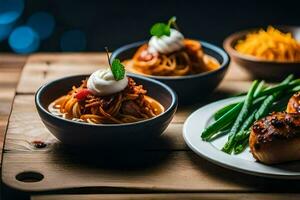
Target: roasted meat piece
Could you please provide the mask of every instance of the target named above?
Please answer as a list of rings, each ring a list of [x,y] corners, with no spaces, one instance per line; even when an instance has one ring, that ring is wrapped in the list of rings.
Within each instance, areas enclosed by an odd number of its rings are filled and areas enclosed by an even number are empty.
[[[300,92],[298,92],[294,94],[290,99],[288,103],[286,111],[289,113],[300,113]]]
[[[300,160],[300,114],[296,113],[276,112],[278,113],[273,113],[255,122],[251,128],[251,132],[249,140],[249,145],[254,158],[263,163],[267,164],[271,164],[289,161],[296,160]]]

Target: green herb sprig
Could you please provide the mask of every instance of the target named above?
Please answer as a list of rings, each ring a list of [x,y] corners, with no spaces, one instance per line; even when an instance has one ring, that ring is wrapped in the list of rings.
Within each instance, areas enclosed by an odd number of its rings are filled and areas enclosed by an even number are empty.
[[[165,35],[166,36],[170,36],[171,31],[170,33],[171,26],[172,26],[177,29],[178,29],[178,27],[176,23],[176,18],[174,15],[173,17],[169,19],[167,24],[165,23],[157,23],[152,26],[150,30],[150,34],[153,36],[161,37]]]
[[[108,48],[106,46],[105,48],[107,55],[109,65],[113,75],[116,81],[122,80],[124,78],[125,74],[125,68],[124,66],[119,59],[114,59],[111,64]]]

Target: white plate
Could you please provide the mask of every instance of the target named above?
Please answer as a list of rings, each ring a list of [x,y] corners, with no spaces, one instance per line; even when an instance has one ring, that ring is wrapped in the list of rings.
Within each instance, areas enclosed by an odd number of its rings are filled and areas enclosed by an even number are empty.
[[[204,158],[216,164],[230,169],[249,174],[266,177],[285,179],[300,179],[300,162],[292,162],[283,164],[275,165],[266,165],[256,162],[249,150],[249,148],[242,153],[238,155],[229,155],[225,153],[220,150],[223,146],[227,139],[226,135],[219,138],[211,142],[202,141],[201,136],[202,131],[207,127],[207,125],[213,122],[213,115],[216,111],[225,106],[235,102],[239,101],[240,97],[236,97],[218,101],[207,105],[197,110],[190,115],[185,122],[183,128],[183,136],[186,143],[195,153]]]

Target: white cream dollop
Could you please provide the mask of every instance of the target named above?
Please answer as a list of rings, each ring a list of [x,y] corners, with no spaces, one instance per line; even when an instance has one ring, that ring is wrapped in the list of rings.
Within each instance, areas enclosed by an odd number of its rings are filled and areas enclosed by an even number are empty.
[[[118,81],[116,81],[114,77],[110,68],[106,69],[102,69],[98,70],[93,73],[92,73],[87,82],[87,87],[93,94],[101,96],[104,96],[112,94],[119,92],[123,90],[127,87],[128,83],[128,79],[125,73],[124,78]]]
[[[165,54],[174,52],[183,48],[184,46],[183,41],[184,37],[182,33],[175,29],[170,29],[170,36],[165,36],[165,35],[160,37],[154,36],[152,36],[148,44],[148,51],[152,53],[160,53]]]

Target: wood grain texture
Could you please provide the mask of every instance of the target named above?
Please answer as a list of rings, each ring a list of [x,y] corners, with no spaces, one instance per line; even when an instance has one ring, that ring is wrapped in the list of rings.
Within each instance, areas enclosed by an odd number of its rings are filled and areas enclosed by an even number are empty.
[[[192,164],[201,160],[189,152],[184,151],[182,152],[135,151],[133,152],[115,154],[98,152],[97,157],[97,161],[91,161],[95,155],[73,154],[69,155],[62,153],[36,153],[32,154],[16,153],[4,153],[3,182],[10,186],[21,190],[28,191],[63,190],[72,190],[82,188],[121,188],[135,190],[164,191],[169,191],[218,190],[238,190],[240,186],[225,179],[219,179],[215,177],[208,178],[205,171],[199,170],[199,166]],[[16,180],[15,176],[20,173],[20,169],[42,173],[45,177],[41,182],[33,183],[24,183]],[[195,157],[191,160],[188,155]]]
[[[156,141],[136,150],[115,152],[108,149],[95,151],[80,149],[66,148],[56,140],[42,124],[35,109],[33,94],[40,85],[51,80],[68,75],[90,73],[102,66],[107,66],[106,57],[102,54],[38,54],[30,57],[24,68],[17,90],[18,94],[15,99],[7,133],[3,164],[2,177],[5,184],[13,188],[30,192],[36,191],[65,190],[79,191],[83,188],[89,191],[93,189],[104,191],[108,188],[115,191],[122,189],[133,191],[172,191],[176,192],[183,191],[204,192],[208,191],[245,192],[261,191],[265,183],[273,185],[271,181],[264,179],[252,177],[223,169],[202,159],[187,149],[182,137],[182,128],[184,120],[193,110],[214,100],[247,90],[250,84],[246,76],[235,74],[226,78],[212,95],[203,97],[201,102],[193,105],[180,107],[171,124],[163,135]],[[44,176],[43,181],[26,183],[16,180],[16,175],[25,171],[38,172]],[[35,140],[45,141],[48,145],[45,149],[36,149],[31,143]]]
[[[40,54],[34,55],[29,57],[27,64],[25,66],[17,88],[17,93],[33,93],[43,84],[54,79],[66,76],[81,74],[89,74],[91,73],[100,67],[108,67],[107,59],[106,55],[102,53],[96,54],[47,54]]]
[[[16,86],[20,76],[21,70],[26,60],[26,56],[18,56],[10,54],[4,54],[0,55],[0,167],[1,169],[2,156],[2,152],[5,134],[9,115],[11,111],[11,107],[15,93]]]
[[[81,149],[80,151],[38,152],[31,153],[15,152],[4,153],[4,160],[2,174],[3,182],[10,187],[23,191],[32,192],[43,192],[47,191],[67,193],[85,192],[100,192],[109,191],[112,193],[117,193],[123,190],[130,192],[240,192],[292,192],[299,191],[300,187],[297,181],[289,181],[266,179],[243,174],[219,167],[203,159],[190,151],[126,151],[114,153],[108,151],[88,152]],[[20,173],[29,171],[42,174],[45,178],[39,182],[23,182],[16,180],[16,176]],[[288,188],[283,186],[288,184]]]
[[[39,150],[32,147],[32,141],[41,141],[45,142],[50,145],[46,148],[41,150],[45,151],[49,151],[60,146],[60,142],[56,140],[44,126],[42,122],[39,117],[35,107],[34,99],[34,95],[17,95],[15,98],[13,108],[9,122],[9,126],[7,132],[5,150],[10,152],[19,151],[34,151]],[[189,106],[184,108],[179,108],[178,113],[175,117],[170,125],[165,132],[157,142],[150,143],[146,148],[151,149],[163,149],[182,150],[186,149],[185,143],[182,138],[182,126],[185,119],[192,110]]]
[[[94,71],[100,67],[106,67],[108,66],[106,54],[102,53],[86,54],[82,53],[76,54],[38,54],[30,56],[27,63],[24,68],[20,81],[17,88],[17,93],[33,93],[44,83],[60,77],[71,75],[82,74],[89,74]],[[248,81],[252,78],[249,74],[233,63],[229,68],[228,72],[224,80],[235,81]]]
[[[54,195],[35,195],[31,197],[31,200],[75,200],[73,199],[80,200],[142,200],[140,199],[147,200],[257,200],[261,199],[266,200],[279,200],[286,199],[287,196],[289,196],[289,200],[296,200],[300,199],[300,195],[291,193],[289,194],[280,194],[276,193],[262,194],[252,194],[246,193],[242,194],[222,193],[182,193],[172,194],[165,193],[161,194],[86,194]]]

